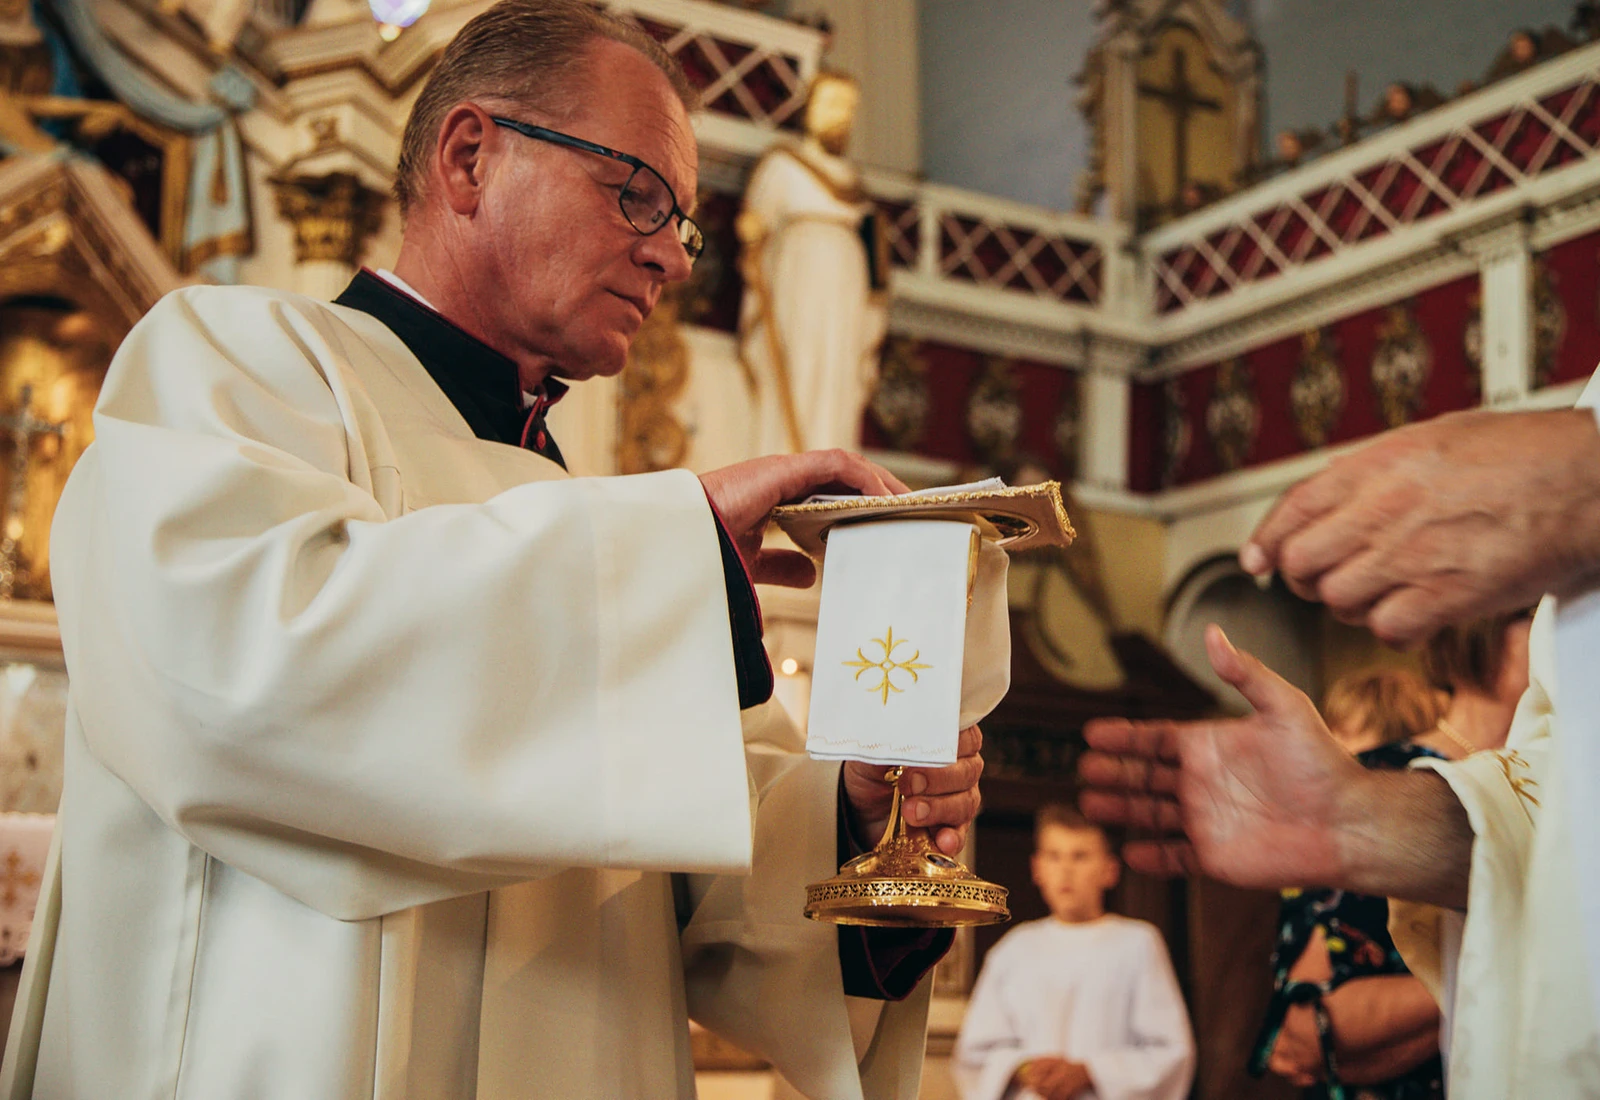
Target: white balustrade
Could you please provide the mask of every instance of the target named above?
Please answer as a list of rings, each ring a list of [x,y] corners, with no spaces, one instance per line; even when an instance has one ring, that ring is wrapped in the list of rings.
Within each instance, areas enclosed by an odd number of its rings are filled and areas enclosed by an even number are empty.
[[[1235,293],[1257,306],[1377,266],[1399,262],[1519,207],[1543,208],[1600,184],[1600,162],[1593,157],[1600,142],[1600,45],[1591,44],[1423,114],[1143,235],[1139,245],[1155,276],[1156,312],[1170,316],[1182,312],[1189,323],[1221,312],[1206,307]]]

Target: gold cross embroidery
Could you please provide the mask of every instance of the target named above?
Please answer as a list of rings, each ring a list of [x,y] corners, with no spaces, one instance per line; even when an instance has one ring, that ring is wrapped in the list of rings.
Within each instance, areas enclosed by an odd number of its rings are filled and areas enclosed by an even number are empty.
[[[843,666],[857,668],[854,679],[859,683],[863,675],[872,670],[877,670],[881,676],[880,682],[866,684],[868,692],[881,693],[882,704],[886,706],[890,693],[902,693],[905,689],[893,683],[893,676],[897,671],[910,673],[912,684],[919,682],[918,671],[930,669],[931,665],[918,663],[921,649],[916,650],[908,659],[898,661],[894,659],[895,650],[901,645],[910,644],[904,639],[894,639],[892,624],[883,638],[874,638],[869,644],[882,648],[882,656],[876,660],[866,658],[863,647],[858,648],[857,659],[844,661]]]
[[[1526,774],[1515,774],[1513,769],[1519,769],[1525,773],[1531,771],[1531,766],[1517,750],[1503,750],[1494,753],[1500,763],[1505,779],[1513,791],[1522,801],[1535,807],[1540,807],[1539,798],[1531,791],[1539,787],[1539,783]],[[1524,811],[1532,818],[1531,810],[1524,804]]]

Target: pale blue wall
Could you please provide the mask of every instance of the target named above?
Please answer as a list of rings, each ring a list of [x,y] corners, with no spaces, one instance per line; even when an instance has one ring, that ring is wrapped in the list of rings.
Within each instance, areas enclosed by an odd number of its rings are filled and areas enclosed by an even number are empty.
[[[1250,0],[1256,33],[1265,48],[1267,61],[1267,132],[1327,124],[1343,111],[1345,70],[1357,69],[1361,111],[1367,113],[1387,85],[1396,81],[1429,82],[1449,96],[1463,80],[1477,80],[1487,72],[1512,30],[1522,26],[1567,25],[1574,0],[1290,0]]]
[[[920,36],[922,145],[925,174],[932,180],[1058,209],[1071,206],[1075,179],[1087,156],[1087,131],[1075,104],[1076,89],[1072,82],[1093,39],[1092,0],[921,0]]]
[[[1070,207],[1077,176],[1086,163],[1088,134],[1076,107],[1073,80],[1094,37],[1093,0],[920,0],[921,119],[924,172],[931,180],[1055,208]],[[1370,108],[1385,85],[1396,80],[1431,82],[1448,95],[1462,80],[1482,77],[1516,26],[1566,25],[1574,0],[1230,0],[1230,9],[1252,21],[1267,54],[1266,132],[1330,123],[1342,112],[1345,70],[1358,70],[1362,112]]]

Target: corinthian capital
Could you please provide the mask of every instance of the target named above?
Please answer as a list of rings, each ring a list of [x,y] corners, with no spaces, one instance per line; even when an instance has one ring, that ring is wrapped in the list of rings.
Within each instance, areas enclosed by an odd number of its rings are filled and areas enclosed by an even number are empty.
[[[295,240],[296,262],[329,261],[355,266],[368,239],[381,225],[386,196],[366,186],[353,173],[338,172],[325,175],[279,177],[272,181],[279,215],[293,226]]]

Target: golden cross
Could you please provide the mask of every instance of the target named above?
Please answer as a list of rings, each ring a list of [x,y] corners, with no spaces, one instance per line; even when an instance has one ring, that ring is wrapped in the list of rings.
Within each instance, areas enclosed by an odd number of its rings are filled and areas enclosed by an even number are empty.
[[[1189,156],[1188,146],[1191,118],[1197,110],[1221,112],[1224,106],[1220,101],[1201,95],[1198,87],[1190,82],[1187,66],[1188,56],[1182,48],[1175,48],[1170,56],[1172,61],[1170,84],[1165,86],[1140,83],[1137,87],[1138,94],[1154,99],[1166,107],[1173,125],[1174,184],[1175,205],[1181,201],[1182,192],[1188,180]]]
[[[916,650],[907,660],[899,661],[894,660],[894,652],[899,645],[910,644],[903,639],[895,640],[891,624],[884,638],[875,638],[869,643],[881,647],[883,656],[877,660],[865,658],[864,647],[858,648],[857,659],[844,661],[843,665],[857,669],[854,679],[859,682],[863,674],[875,669],[881,673],[881,683],[867,685],[867,690],[874,693],[881,693],[883,706],[887,704],[890,693],[902,693],[905,689],[895,685],[892,679],[893,673],[902,671],[910,673],[913,683],[919,682],[918,671],[930,669],[931,665],[919,663],[920,649]]]

